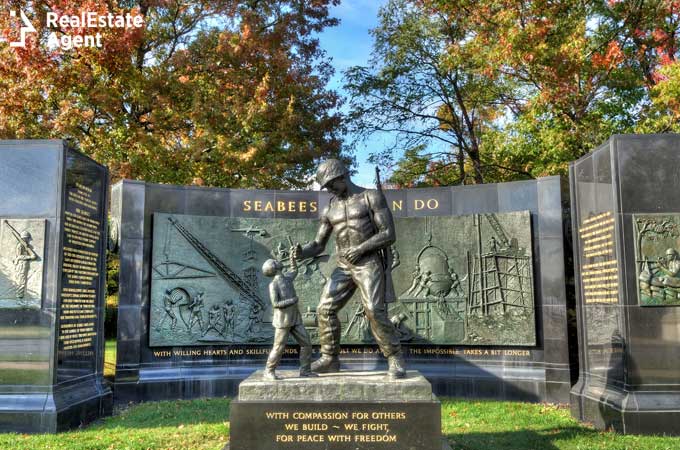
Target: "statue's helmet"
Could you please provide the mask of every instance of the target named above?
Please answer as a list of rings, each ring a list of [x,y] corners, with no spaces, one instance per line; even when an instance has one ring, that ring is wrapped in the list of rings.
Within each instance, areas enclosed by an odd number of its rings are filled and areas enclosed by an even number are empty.
[[[336,159],[328,159],[319,165],[316,175],[316,179],[320,186],[322,188],[326,187],[327,184],[334,179],[345,175],[348,173],[347,169],[344,164],[340,161]]]
[[[24,230],[21,234],[21,238],[26,241],[32,239],[31,233],[26,230]]]
[[[666,253],[666,256],[669,256],[674,258],[678,258],[678,253],[675,249],[671,248],[668,248],[665,253]]]

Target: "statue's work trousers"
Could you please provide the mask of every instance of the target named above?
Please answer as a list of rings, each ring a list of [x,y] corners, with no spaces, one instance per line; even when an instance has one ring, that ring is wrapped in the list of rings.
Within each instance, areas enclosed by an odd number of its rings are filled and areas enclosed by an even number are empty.
[[[394,326],[388,318],[385,300],[385,288],[384,269],[378,255],[374,254],[364,258],[356,264],[351,264],[339,258],[338,266],[331,275],[324,288],[317,310],[318,328],[322,354],[336,356],[340,351],[341,325],[337,315],[358,288],[359,289],[364,312],[373,335],[381,350],[386,357],[401,352],[401,346]]]
[[[308,334],[302,322],[300,321],[291,327],[275,328],[274,343],[266,364],[266,368],[272,370],[278,366],[283,355],[288,339],[291,334],[300,346],[300,368],[301,372],[309,372],[311,366],[312,344]]]

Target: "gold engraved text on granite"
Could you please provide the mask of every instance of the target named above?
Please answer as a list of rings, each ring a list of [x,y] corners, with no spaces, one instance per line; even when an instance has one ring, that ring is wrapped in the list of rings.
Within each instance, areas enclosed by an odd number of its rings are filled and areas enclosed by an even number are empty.
[[[584,220],[579,229],[579,237],[581,241],[581,249],[583,261],[581,269],[581,278],[585,303],[618,303],[619,298],[618,267],[618,262],[616,258],[615,237],[615,220],[612,212],[604,212]]]
[[[398,442],[398,436],[392,429],[392,423],[401,422],[408,420],[408,414],[403,411],[364,411],[358,410],[350,412],[342,411],[313,412],[307,411],[265,411],[265,420],[275,422],[280,426],[279,430],[273,437],[274,442],[281,444],[320,443],[355,443],[361,445],[366,443],[387,444]]]
[[[76,188],[69,191],[67,202],[74,207],[66,209],[64,217],[64,234],[62,267],[63,277],[61,293],[60,324],[59,338],[62,350],[70,350],[91,347],[97,334],[96,325],[96,288],[99,277],[99,256],[97,252],[100,236],[101,225],[97,219],[100,207],[91,188],[77,183]]]

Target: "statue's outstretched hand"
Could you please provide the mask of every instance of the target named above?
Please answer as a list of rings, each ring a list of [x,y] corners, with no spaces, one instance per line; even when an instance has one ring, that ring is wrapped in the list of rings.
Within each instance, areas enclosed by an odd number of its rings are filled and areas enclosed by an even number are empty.
[[[296,260],[300,260],[302,257],[302,247],[300,243],[296,243],[290,250],[290,255],[296,259]]]

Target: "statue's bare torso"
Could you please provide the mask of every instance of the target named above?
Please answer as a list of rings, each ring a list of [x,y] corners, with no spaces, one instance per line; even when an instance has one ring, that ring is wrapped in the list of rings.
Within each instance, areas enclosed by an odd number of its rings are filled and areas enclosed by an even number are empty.
[[[341,254],[350,248],[361,244],[374,235],[376,231],[374,227],[371,219],[369,207],[367,204],[365,192],[361,192],[344,199],[335,197],[324,213],[325,218],[335,232],[336,246],[337,252]]]

